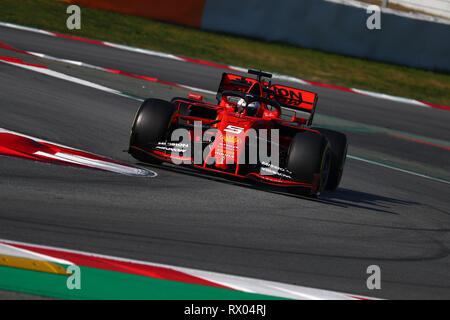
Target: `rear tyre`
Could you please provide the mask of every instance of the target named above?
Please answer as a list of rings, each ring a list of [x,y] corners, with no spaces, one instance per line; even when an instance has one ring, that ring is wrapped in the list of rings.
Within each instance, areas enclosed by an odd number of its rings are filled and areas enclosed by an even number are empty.
[[[320,128],[311,128],[318,131],[324,135],[328,140],[330,144],[331,152],[331,160],[330,173],[328,178],[328,182],[326,186],[326,190],[333,190],[337,189],[339,185],[342,178],[344,168],[347,154],[348,144],[347,138],[345,134],[332,130]]]
[[[159,164],[162,161],[148,155],[144,152],[131,147],[136,147],[143,148],[155,146],[159,142],[166,141],[168,137],[169,129],[174,115],[176,111],[176,107],[171,103],[163,100],[150,98],[144,101],[141,105],[134,119],[131,130],[129,153],[135,158],[140,161]]]
[[[323,136],[316,133],[306,131],[304,132],[300,132],[295,135],[290,145],[287,158],[287,169],[291,171],[294,179],[303,182],[314,184],[316,180],[316,176],[319,175],[318,187],[312,195],[317,196],[322,193],[327,183],[329,172],[331,157],[328,140]]]

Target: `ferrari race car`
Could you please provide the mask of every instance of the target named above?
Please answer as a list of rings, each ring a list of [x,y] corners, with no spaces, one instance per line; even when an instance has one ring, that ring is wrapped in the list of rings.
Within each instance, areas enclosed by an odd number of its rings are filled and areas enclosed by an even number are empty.
[[[271,83],[271,74],[254,70],[247,70],[254,78],[227,73],[223,73],[217,93],[217,104],[206,102],[201,95],[190,93],[188,98],[176,97],[169,101],[151,98],[144,101],[138,110],[132,124],[129,148],[128,152],[139,161],[154,164],[170,162],[244,179],[252,179],[271,185],[292,188],[296,191],[316,197],[326,190],[335,190],[341,181],[347,152],[347,139],[344,134],[328,129],[311,127],[318,98],[316,93]]]

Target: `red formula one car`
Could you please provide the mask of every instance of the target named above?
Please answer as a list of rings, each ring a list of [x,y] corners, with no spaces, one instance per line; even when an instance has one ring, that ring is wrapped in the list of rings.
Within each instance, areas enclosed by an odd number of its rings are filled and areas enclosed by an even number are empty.
[[[228,73],[223,73],[217,94],[217,104],[205,102],[201,95],[190,93],[188,98],[174,97],[170,102],[151,98],[144,101],[140,107],[132,124],[129,151],[134,158],[147,163],[171,162],[245,179],[255,179],[263,183],[291,188],[313,196],[319,196],[325,189],[332,190],[337,188],[341,180],[347,152],[347,140],[344,134],[332,130],[311,127],[318,97],[315,93],[285,86],[270,83],[271,74],[249,69],[248,74],[256,75],[256,79]]]

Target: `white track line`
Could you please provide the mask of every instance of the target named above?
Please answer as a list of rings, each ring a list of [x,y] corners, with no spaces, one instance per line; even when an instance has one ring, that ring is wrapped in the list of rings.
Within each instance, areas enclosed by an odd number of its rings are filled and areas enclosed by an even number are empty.
[[[42,58],[54,61],[66,63],[88,68],[102,71],[112,73],[116,73],[106,68],[85,63],[80,61],[64,59],[40,53],[34,52],[26,51],[28,54]],[[180,84],[172,83],[174,84],[167,83],[163,83],[167,85],[172,85],[176,87],[179,87],[207,94],[216,95],[216,92],[195,87]],[[145,79],[141,79],[146,81],[150,81],[152,80]],[[158,81],[152,81],[153,82],[158,83]],[[125,74],[124,76],[129,76]],[[135,75],[138,76],[140,75]]]
[[[38,67],[9,61],[5,61],[0,59],[0,62],[18,67],[50,76],[56,78],[71,82],[88,87],[96,89],[102,91],[125,97],[130,98],[136,100],[141,100],[123,93],[117,90],[106,87],[89,81],[74,77],[58,72],[51,70],[46,67]]]
[[[51,70],[50,69],[33,66],[8,61],[0,60],[0,62],[7,64],[14,65],[14,66],[29,70],[50,76],[56,78],[68,81],[99,90],[119,95],[123,95],[120,91],[96,84],[92,82],[84,80]]]
[[[403,169],[393,166],[379,162],[351,155],[347,155],[348,158],[368,163],[374,165],[383,167],[391,169],[397,171],[420,177],[430,180],[447,184],[450,184],[450,181],[445,180],[422,174],[415,172],[409,170]]]

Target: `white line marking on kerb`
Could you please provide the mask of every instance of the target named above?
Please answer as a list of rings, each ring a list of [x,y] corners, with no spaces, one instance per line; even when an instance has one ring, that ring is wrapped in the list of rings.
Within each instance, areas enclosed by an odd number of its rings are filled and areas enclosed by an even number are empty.
[[[59,263],[59,264],[72,265],[73,263],[67,260],[56,258],[46,255],[38,253],[28,250],[9,245],[4,243],[0,243],[0,254],[10,256],[26,258],[38,260],[43,261]]]
[[[24,245],[33,247],[83,255],[97,258],[101,258],[131,263],[135,263],[149,266],[160,267],[173,270],[190,275],[219,284],[224,285],[235,290],[252,293],[286,298],[291,299],[310,299],[321,300],[325,299],[334,300],[353,300],[360,298],[375,299],[367,297],[339,292],[300,286],[265,280],[225,274],[188,268],[173,266],[164,264],[154,263],[138,260],[116,257],[112,256],[54,247],[50,246],[38,245],[4,239],[0,239],[0,243],[15,245]]]
[[[78,155],[73,155],[59,152],[55,154],[51,154],[40,151],[33,153],[38,156],[53,159],[78,165],[85,166],[96,169],[99,169],[115,173],[132,176],[153,178],[159,175],[154,171],[137,167],[132,165],[117,163],[113,160],[109,163],[108,158],[92,153],[78,149],[69,147],[26,135],[21,134],[16,132],[1,128],[0,129],[0,133],[8,133],[30,139],[37,142],[47,143],[56,146],[68,149],[75,151],[79,151],[94,155],[105,159],[107,160],[93,159]]]
[[[365,95],[381,99],[389,100],[397,102],[416,105],[421,107],[430,108],[432,108],[431,107],[422,102],[413,99],[395,96],[390,95],[386,94],[368,91],[355,88],[350,88],[355,92],[359,94],[364,95]]]

